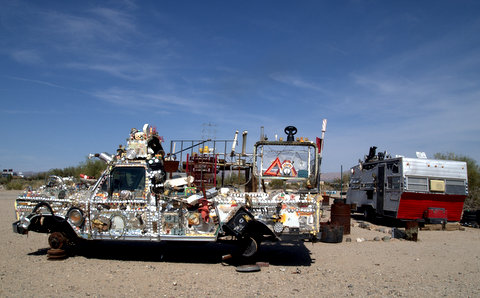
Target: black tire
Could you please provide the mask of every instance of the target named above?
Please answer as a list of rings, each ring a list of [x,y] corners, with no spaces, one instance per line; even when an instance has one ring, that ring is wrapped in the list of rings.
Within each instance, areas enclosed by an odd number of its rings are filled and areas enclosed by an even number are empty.
[[[363,212],[363,216],[364,220],[369,221],[374,221],[375,217],[375,210],[373,208],[369,207],[364,207]]]
[[[253,256],[257,253],[258,249],[258,245],[256,240],[255,239],[251,237],[247,237],[246,239],[242,240],[241,247],[241,255],[244,257],[248,258]]]

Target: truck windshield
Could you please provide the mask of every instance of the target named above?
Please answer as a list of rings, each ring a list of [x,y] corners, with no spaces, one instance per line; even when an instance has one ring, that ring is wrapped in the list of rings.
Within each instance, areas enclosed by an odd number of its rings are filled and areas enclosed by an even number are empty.
[[[136,191],[143,191],[145,187],[145,168],[141,167],[118,167],[113,170],[111,174],[112,176],[112,188],[113,192],[119,192],[123,190]]]

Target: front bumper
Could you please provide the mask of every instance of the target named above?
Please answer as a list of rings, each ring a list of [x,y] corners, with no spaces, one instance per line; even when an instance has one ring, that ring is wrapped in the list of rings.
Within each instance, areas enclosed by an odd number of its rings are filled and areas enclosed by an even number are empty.
[[[25,222],[17,221],[13,223],[12,224],[13,232],[16,233],[21,234],[23,235],[28,233],[28,226]]]

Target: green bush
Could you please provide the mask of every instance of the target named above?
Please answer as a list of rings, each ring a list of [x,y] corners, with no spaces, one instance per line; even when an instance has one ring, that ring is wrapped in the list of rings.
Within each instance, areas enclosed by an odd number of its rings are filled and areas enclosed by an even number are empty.
[[[275,189],[284,189],[285,187],[285,181],[283,180],[271,180],[269,184],[268,183],[268,188]]]
[[[14,179],[7,183],[6,182],[5,188],[8,190],[21,190],[25,189],[26,185],[24,180],[22,179]]]
[[[232,185],[236,186],[245,184],[246,182],[246,178],[244,174],[242,173],[239,174],[235,172],[231,172],[230,174],[225,176],[224,181],[224,185]],[[221,175],[217,175],[217,184],[220,185],[221,183]]]
[[[476,209],[480,209],[480,167],[475,160],[469,157],[462,155],[458,155],[454,153],[436,153],[434,156],[435,159],[448,160],[452,160],[463,161],[467,163],[467,168],[468,182],[469,192],[468,196],[465,201],[464,209],[470,209],[474,210]]]
[[[106,164],[100,160],[94,160],[86,159],[86,161],[75,167],[71,166],[63,169],[56,168],[48,171],[39,173],[31,177],[21,179],[9,177],[4,177],[0,178],[0,184],[4,185],[7,190],[22,190],[29,186],[35,189],[44,184],[45,184],[47,178],[52,175],[63,177],[70,177],[79,178],[79,174],[84,174],[92,177],[99,178],[102,173],[106,168]]]

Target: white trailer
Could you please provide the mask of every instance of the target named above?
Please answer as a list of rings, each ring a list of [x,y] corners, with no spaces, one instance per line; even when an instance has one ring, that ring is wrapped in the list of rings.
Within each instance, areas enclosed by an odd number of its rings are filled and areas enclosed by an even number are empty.
[[[431,210],[438,209],[445,213],[445,218],[449,221],[460,221],[465,198],[468,194],[467,166],[465,162],[445,160],[439,160],[423,158],[391,157],[381,152],[376,154],[376,147],[371,147],[369,155],[358,165],[351,168],[351,177],[346,199],[346,204],[352,204],[352,208],[364,213],[366,217],[383,216],[407,220],[423,220]]]

